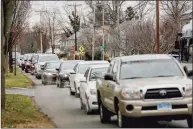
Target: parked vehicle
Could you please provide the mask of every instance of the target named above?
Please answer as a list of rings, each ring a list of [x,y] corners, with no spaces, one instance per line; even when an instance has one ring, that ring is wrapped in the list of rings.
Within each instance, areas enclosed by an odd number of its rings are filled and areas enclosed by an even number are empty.
[[[102,123],[110,121],[110,117],[117,114],[118,122],[118,126],[123,127],[130,126],[136,119],[134,118],[152,118],[155,120],[178,120],[187,119],[189,127],[192,127],[192,80],[188,78],[189,73],[187,70],[187,66],[183,68],[178,61],[171,56],[162,54],[152,54],[147,55],[137,55],[122,57],[118,57],[111,61],[110,66],[106,75],[102,78],[97,80],[97,97],[100,114],[100,119]]]
[[[28,54],[24,54],[23,61],[22,59],[21,65],[23,67],[21,67],[23,71],[25,68],[25,63],[27,60],[27,58]]]
[[[42,84],[45,85],[50,84],[54,84],[56,83],[57,71],[56,69],[58,69],[61,63],[61,61],[59,60],[57,61],[52,61],[46,62],[44,67],[41,68],[42,72],[43,70],[41,77],[42,75],[41,79],[42,77]]]
[[[94,110],[98,109],[97,99],[96,92],[96,79],[104,77],[104,74],[106,74],[109,66],[109,64],[104,64],[106,65],[98,65],[92,66],[88,68],[84,75],[84,77],[81,81],[80,79],[80,103],[81,109],[85,109],[87,114],[91,113]]]
[[[34,55],[32,54],[28,54],[26,59],[25,62],[25,69],[24,69],[26,73],[29,73],[31,69],[30,70],[31,66],[31,57]]]
[[[75,94],[76,97],[80,96],[79,95],[80,79],[85,76],[84,75],[84,74],[89,67],[90,65],[94,65],[109,64],[109,62],[107,61],[83,61],[85,62],[81,62],[76,65],[73,70],[75,71],[73,72],[71,72],[69,77],[70,81],[70,92],[71,96],[73,94]]]
[[[37,60],[35,62],[35,70],[34,74],[37,79],[41,79],[41,76],[42,72],[41,68],[43,68],[46,62],[51,61],[59,61],[59,59],[57,55],[55,54],[39,54]]]
[[[84,60],[68,60],[66,61],[62,61],[62,63],[60,65],[59,69],[55,69],[58,71],[57,82],[57,87],[62,88],[65,86],[65,87],[69,87],[70,86],[69,77],[70,72],[73,72],[73,69],[76,64]]]
[[[35,65],[37,61],[40,54],[33,54],[32,58],[31,56],[31,60],[30,71],[31,75],[34,75],[35,71]]]
[[[18,66],[21,68],[22,67],[22,63],[24,56],[25,55],[20,55],[20,58],[18,60]]]

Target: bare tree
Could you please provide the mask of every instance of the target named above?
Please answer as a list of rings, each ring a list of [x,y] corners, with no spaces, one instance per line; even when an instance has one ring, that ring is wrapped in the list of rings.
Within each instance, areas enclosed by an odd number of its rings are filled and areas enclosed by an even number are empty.
[[[42,35],[42,43],[43,51],[45,54],[46,51],[49,47],[49,40],[48,29],[44,29],[43,31],[44,33]],[[34,25],[32,29],[33,29],[33,35],[37,43],[39,49],[39,51],[41,46],[39,45],[41,45],[40,40],[40,33],[41,27],[37,24],[35,25]]]
[[[170,1],[172,0],[167,0],[165,1],[161,1],[161,8],[165,13],[166,16],[171,18],[176,29],[176,33],[180,31],[181,31],[182,27],[181,25],[182,21],[182,17],[185,12],[191,9],[192,6],[191,1],[185,0],[184,1],[176,0]]]
[[[28,16],[29,10],[31,6],[30,3],[30,1],[19,1],[21,2],[17,2],[15,3],[14,12],[15,12],[13,16],[13,20],[11,26],[11,31],[8,45],[9,59],[9,66],[10,72],[13,72],[12,55],[13,46],[17,44],[18,38],[19,40],[20,35],[25,28],[27,26],[24,26],[25,23]]]

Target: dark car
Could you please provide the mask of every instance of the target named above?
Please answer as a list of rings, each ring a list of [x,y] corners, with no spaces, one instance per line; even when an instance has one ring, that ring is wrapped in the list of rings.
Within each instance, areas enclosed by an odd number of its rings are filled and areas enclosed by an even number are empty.
[[[41,79],[41,76],[43,71],[40,69],[44,67],[46,62],[53,61],[59,61],[59,59],[57,55],[55,54],[39,54],[37,60],[36,62],[35,60],[36,64],[35,62],[35,67],[34,74],[37,79]]]
[[[60,59],[59,61],[52,61],[46,62],[43,68],[41,68],[42,72],[41,79],[42,77],[42,84],[46,85],[49,84],[54,84],[56,83],[57,71],[56,69],[59,68],[59,67],[61,63]]]
[[[34,54],[31,58],[30,71],[31,75],[34,75],[35,71],[35,65],[37,62],[38,58],[40,54]]]
[[[28,59],[28,55],[31,55],[29,54],[24,54],[24,56],[22,60],[21,65],[22,70],[25,70],[25,65]]]
[[[59,69],[57,69],[58,73],[57,80],[56,85],[57,83],[57,87],[62,88],[65,86],[66,87],[68,87],[70,85],[69,78],[69,74],[70,72],[74,72],[73,69],[76,64],[81,61],[84,61],[82,60],[66,60],[68,61],[63,61],[60,65]]]
[[[31,56],[32,58],[33,54],[28,54],[26,59],[25,62],[25,72],[28,73],[30,72],[31,64]]]

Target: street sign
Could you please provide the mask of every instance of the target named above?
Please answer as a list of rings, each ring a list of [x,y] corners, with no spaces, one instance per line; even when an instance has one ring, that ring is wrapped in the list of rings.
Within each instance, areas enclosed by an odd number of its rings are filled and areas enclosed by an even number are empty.
[[[101,45],[100,48],[101,51],[104,50],[104,46]]]
[[[80,53],[83,52],[85,51],[83,50],[85,50],[83,46],[80,46],[79,49]]]

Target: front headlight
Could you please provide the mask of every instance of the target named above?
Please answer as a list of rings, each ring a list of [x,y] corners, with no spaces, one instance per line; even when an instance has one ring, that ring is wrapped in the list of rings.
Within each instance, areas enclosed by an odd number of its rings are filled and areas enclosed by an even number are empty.
[[[185,89],[185,93],[186,97],[191,97],[192,95],[192,84],[187,84],[189,85],[186,85]]]
[[[52,75],[52,73],[46,73],[46,75]]]
[[[140,99],[141,98],[140,94],[140,90],[138,89],[124,88],[123,88],[121,92],[122,97],[126,99]]]
[[[96,90],[94,89],[90,89],[90,94],[92,95],[96,95]]]

